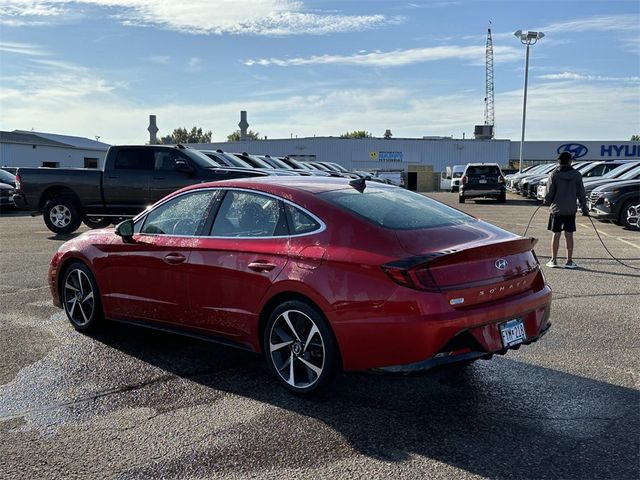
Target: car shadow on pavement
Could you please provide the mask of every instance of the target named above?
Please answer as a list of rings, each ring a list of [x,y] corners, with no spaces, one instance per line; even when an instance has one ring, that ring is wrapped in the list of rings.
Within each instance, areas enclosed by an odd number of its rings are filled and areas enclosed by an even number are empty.
[[[407,462],[417,455],[433,459],[478,475],[493,478],[637,478],[639,471],[639,391],[503,357],[478,362],[465,368],[449,368],[411,377],[359,373],[339,375],[330,389],[313,398],[300,398],[284,390],[269,374],[260,356],[214,344],[126,325],[110,324],[103,332],[92,336],[96,340],[174,375],[210,389],[218,399],[221,392],[240,396],[277,407],[281,413],[270,410],[256,422],[248,419],[247,427],[234,432],[234,441],[223,447],[227,454],[222,456],[203,445],[197,456],[202,461],[225,471],[224,458],[242,459],[253,454],[268,459],[266,467],[311,467],[336,461],[336,457],[353,455],[352,451],[385,462]],[[172,475],[180,462],[174,459],[154,472]],[[160,411],[170,408],[171,400],[163,396],[152,407]],[[214,400],[210,409],[215,417],[217,409]]]

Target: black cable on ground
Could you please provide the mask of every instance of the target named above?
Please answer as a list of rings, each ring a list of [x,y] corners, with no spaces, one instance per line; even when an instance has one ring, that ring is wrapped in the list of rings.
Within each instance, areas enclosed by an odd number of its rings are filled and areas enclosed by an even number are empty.
[[[592,216],[588,216],[594,230],[600,242],[605,250],[613,260],[626,267],[632,269],[636,270],[640,270],[640,267],[633,266],[625,263],[620,260],[613,255],[606,246],[599,233],[591,217]],[[525,237],[530,226],[532,221],[536,214],[544,205],[539,205],[535,210],[530,218],[528,223],[522,236]]]
[[[609,255],[617,262],[622,265],[635,270],[640,270],[640,268],[627,264],[623,262],[617,258],[610,252],[601,238],[599,233],[591,217],[590,216],[588,217],[593,227],[596,234],[602,245]]]

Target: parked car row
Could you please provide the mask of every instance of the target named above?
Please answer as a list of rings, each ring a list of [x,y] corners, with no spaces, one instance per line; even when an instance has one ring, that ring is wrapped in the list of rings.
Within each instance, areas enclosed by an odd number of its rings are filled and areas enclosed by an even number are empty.
[[[582,176],[591,216],[636,230],[640,229],[638,222],[638,214],[640,210],[640,160],[620,160],[581,162],[574,162],[573,166]],[[553,162],[533,166],[506,177],[507,190],[533,200],[543,201],[547,192],[547,184],[549,175],[556,167],[558,163]]]

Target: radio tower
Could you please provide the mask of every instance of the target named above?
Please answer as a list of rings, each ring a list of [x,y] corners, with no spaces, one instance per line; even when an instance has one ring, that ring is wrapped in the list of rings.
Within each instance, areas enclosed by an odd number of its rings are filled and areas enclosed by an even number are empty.
[[[486,50],[486,71],[485,94],[485,101],[484,124],[490,127],[490,138],[493,138],[494,134],[494,126],[495,122],[494,111],[494,79],[493,56],[493,49],[491,29],[489,26],[487,33]]]

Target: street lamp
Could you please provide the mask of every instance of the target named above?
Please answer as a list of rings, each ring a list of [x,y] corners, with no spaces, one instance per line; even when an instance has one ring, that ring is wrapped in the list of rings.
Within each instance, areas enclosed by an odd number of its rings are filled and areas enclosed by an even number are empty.
[[[517,30],[513,35],[520,40],[522,44],[526,45],[525,64],[524,87],[522,124],[519,161],[519,172],[522,172],[523,153],[524,147],[526,112],[527,92],[528,76],[529,54],[529,49],[530,45],[534,45],[545,36],[543,32]]]

